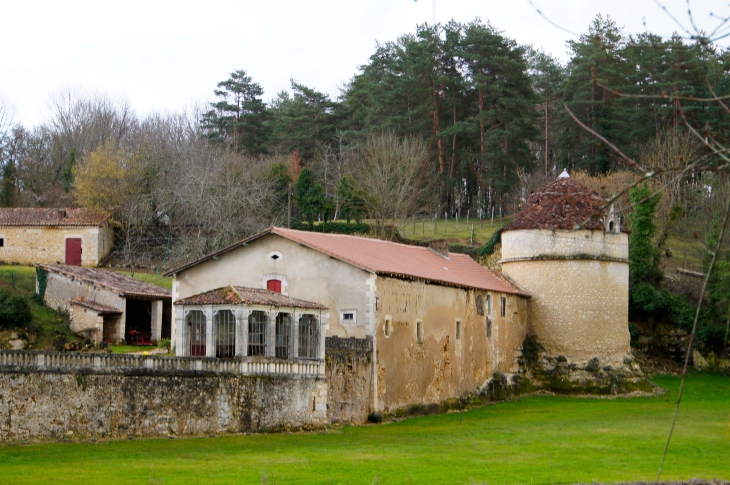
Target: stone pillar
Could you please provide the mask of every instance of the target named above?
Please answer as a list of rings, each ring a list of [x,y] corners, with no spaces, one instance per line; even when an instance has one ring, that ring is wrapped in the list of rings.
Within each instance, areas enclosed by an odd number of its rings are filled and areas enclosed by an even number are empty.
[[[292,341],[291,358],[295,359],[299,357],[298,354],[299,347],[298,343],[299,337],[299,319],[302,315],[297,311],[292,311],[291,315],[293,320],[292,325]]]
[[[203,312],[206,318],[206,357],[215,357],[215,347],[213,325],[213,310],[212,306],[208,306],[203,309]]]
[[[242,357],[247,355],[248,325],[248,311],[246,307],[241,308],[236,308],[234,312],[236,329],[235,327],[235,357]]]
[[[184,323],[185,317],[184,312],[184,308],[178,305],[174,306],[175,322],[174,332],[172,336],[174,343],[176,356],[188,356],[188,350],[185,345],[187,327]]]
[[[163,306],[163,300],[153,300],[151,303],[151,341],[159,343],[161,339],[162,324]]]
[[[266,346],[266,350],[265,355],[268,357],[275,357],[275,341],[276,318],[279,312],[273,311],[268,313],[269,318],[267,330]]]
[[[120,296],[120,307],[122,310],[122,314],[116,326],[116,332],[115,339],[117,342],[124,341],[126,333],[126,298]]]

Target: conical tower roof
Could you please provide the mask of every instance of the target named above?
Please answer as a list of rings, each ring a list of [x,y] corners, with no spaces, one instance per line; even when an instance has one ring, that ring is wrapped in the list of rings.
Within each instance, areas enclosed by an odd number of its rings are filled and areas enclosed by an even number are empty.
[[[567,173],[532,193],[528,198],[522,209],[509,224],[502,228],[501,232],[520,229],[555,229],[572,230],[579,226],[583,229],[596,230],[604,230],[605,201],[596,193],[576,180],[569,177]],[[622,227],[622,232],[629,232]]]

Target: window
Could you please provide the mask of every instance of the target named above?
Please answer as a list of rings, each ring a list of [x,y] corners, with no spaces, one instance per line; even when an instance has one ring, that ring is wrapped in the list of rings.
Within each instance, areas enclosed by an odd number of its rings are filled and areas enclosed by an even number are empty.
[[[267,258],[272,262],[277,262],[282,260],[283,256],[280,252],[273,252],[269,254],[268,253]]]
[[[506,314],[506,306],[507,302],[506,297],[501,297],[500,300],[500,314],[503,318]]]
[[[476,310],[478,315],[483,316],[484,314],[484,307],[482,295],[478,294],[475,297]]]
[[[278,293],[282,293],[282,284],[281,280],[277,280],[273,279],[267,281],[267,290]]]
[[[188,350],[190,356],[206,356],[206,318],[202,311],[198,310],[193,310],[188,313],[186,318],[188,330]]]
[[[490,317],[487,317],[486,320],[486,328],[487,338],[491,338],[492,334],[492,321]]]
[[[356,322],[356,311],[354,310],[345,310],[341,312],[341,314],[340,323],[345,324],[355,324]]]
[[[487,307],[487,315],[491,315],[492,303],[490,294],[489,293],[486,297]]]
[[[276,318],[275,329],[275,357],[283,359],[287,359],[290,357],[291,337],[293,319],[290,314],[284,313],[279,313]]]
[[[416,325],[416,337],[417,343],[422,344],[423,344],[424,338],[424,332],[423,323],[421,320],[417,320]]]
[[[385,337],[389,337],[391,336],[393,327],[392,326],[392,319],[390,318],[386,318],[384,324],[384,331]]]
[[[266,339],[268,323],[269,319],[265,312],[261,311],[254,311],[249,315],[248,344],[248,356],[266,356]]]
[[[299,320],[299,337],[298,354],[299,358],[310,359],[314,359],[318,358],[319,337],[319,328],[318,323],[314,316],[304,314]]]
[[[460,340],[461,338],[461,329],[462,321],[457,319],[456,321],[455,336],[456,340]]]
[[[235,318],[233,314],[230,310],[219,310],[214,316],[215,343],[216,347],[216,358],[231,358],[235,357]]]

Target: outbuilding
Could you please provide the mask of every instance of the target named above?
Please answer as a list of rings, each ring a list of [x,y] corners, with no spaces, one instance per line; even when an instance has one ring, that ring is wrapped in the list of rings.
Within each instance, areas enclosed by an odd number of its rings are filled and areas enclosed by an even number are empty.
[[[95,342],[118,343],[122,342],[137,343],[158,342],[164,338],[171,338],[171,292],[164,288],[113,271],[95,268],[85,268],[76,266],[37,264],[37,291],[46,305],[58,311],[69,312],[72,330],[79,333],[85,333]]]
[[[78,266],[96,266],[111,250],[113,243],[113,232],[105,215],[95,210],[83,208],[0,208],[0,261],[7,263],[24,264],[62,264]]]

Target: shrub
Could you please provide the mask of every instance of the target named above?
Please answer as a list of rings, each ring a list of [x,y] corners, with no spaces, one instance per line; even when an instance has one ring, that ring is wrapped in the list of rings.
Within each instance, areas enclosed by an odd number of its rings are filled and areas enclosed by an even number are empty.
[[[165,349],[169,352],[171,348],[171,339],[166,338],[162,338],[158,345],[158,348]]]
[[[25,327],[32,319],[30,304],[26,296],[13,295],[9,289],[4,288],[0,290],[0,327],[11,328]]]

